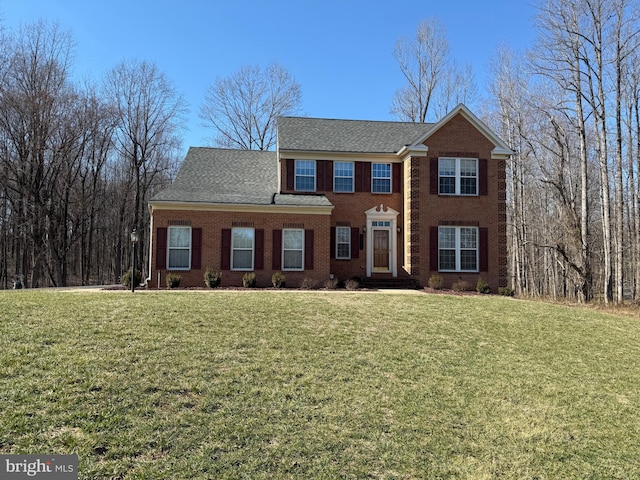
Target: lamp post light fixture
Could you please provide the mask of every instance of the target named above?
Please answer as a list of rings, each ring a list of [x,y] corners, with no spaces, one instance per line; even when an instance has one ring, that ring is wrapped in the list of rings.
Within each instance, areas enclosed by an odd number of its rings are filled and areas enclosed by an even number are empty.
[[[134,228],[130,235],[130,239],[132,246],[132,266],[130,279],[131,287],[131,292],[134,293],[135,291],[135,259],[136,245],[140,240],[140,233]]]

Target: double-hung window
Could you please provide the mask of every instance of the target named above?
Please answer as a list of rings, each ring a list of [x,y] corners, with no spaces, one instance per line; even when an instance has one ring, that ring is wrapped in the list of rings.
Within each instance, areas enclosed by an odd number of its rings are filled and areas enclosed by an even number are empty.
[[[295,160],[295,190],[303,192],[314,192],[316,189],[316,162],[313,160]]]
[[[254,269],[255,232],[253,228],[232,228],[231,270],[250,271]]]
[[[335,162],[334,164],[334,192],[349,193],[354,191],[354,162]]]
[[[391,193],[391,164],[372,163],[372,193]]]
[[[478,195],[478,160],[473,158],[438,158],[439,195]]]
[[[351,227],[347,226],[337,226],[336,229],[336,259],[351,259]]]
[[[479,241],[477,227],[444,227],[442,226],[438,228],[438,263],[440,271],[465,272],[474,272],[478,271]]]
[[[282,232],[282,246],[283,264],[282,269],[288,271],[300,271],[304,270],[304,229],[284,229]]]
[[[191,250],[191,227],[185,226],[168,226],[168,270],[190,270]]]

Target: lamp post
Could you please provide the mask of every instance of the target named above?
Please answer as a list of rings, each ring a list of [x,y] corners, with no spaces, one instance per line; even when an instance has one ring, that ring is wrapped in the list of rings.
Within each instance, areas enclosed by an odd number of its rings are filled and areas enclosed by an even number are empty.
[[[135,291],[135,257],[136,245],[140,239],[140,235],[138,231],[134,228],[130,235],[130,239],[132,246],[132,267],[130,279],[131,287],[131,292],[134,293]]]

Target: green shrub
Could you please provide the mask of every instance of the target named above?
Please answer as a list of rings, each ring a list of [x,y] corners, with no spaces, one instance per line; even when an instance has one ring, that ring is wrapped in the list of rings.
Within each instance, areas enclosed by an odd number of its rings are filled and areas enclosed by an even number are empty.
[[[499,287],[498,291],[499,295],[505,296],[509,296],[513,297],[515,293],[514,290],[508,287]]]
[[[315,289],[318,283],[315,279],[309,277],[305,277],[302,281],[300,288],[304,290]]]
[[[257,283],[256,276],[254,272],[248,272],[243,275],[242,279],[242,283],[244,288],[255,288]]]
[[[131,287],[131,269],[127,270],[122,276],[122,284],[129,288]],[[136,270],[134,276],[134,284],[136,287],[141,284],[142,278],[142,273],[138,270]]]
[[[222,272],[218,270],[214,270],[208,267],[205,271],[204,276],[204,282],[207,287],[211,288],[215,288],[220,285],[222,276]]]
[[[484,294],[489,294],[491,293],[491,289],[489,285],[485,280],[480,277],[477,281],[476,287],[476,291],[479,293]]]
[[[280,271],[275,271],[272,275],[271,279],[272,283],[275,288],[284,288],[286,284],[286,279],[284,274]]]
[[[171,288],[175,288],[179,287],[182,278],[180,274],[174,273],[167,273],[166,278],[166,283],[167,287]]]
[[[454,282],[452,286],[452,290],[460,292],[469,290],[469,284],[467,281],[463,280],[459,280],[455,282]]]
[[[433,289],[438,290],[442,288],[443,286],[443,277],[440,275],[436,273],[437,274],[432,274],[428,281],[428,286]]]

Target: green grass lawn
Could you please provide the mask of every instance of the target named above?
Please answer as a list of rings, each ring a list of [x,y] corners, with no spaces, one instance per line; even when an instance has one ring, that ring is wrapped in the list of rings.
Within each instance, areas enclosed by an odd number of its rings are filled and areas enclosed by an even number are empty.
[[[434,478],[640,478],[640,323],[637,317],[588,309],[485,296],[395,295],[382,293],[290,292],[81,292],[21,291],[0,293],[0,453],[78,453],[80,478],[216,479],[349,478],[411,479]]]

